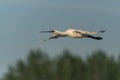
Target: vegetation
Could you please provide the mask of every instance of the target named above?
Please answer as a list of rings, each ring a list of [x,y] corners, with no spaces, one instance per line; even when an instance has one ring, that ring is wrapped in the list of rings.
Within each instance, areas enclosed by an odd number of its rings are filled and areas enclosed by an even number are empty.
[[[67,50],[64,50],[62,55],[54,59],[50,59],[49,56],[40,50],[31,50],[26,60],[25,61],[21,60],[18,60],[17,63],[13,66],[9,66],[9,69],[4,76],[2,80],[120,80],[120,56],[118,60],[116,60],[112,57],[108,57],[105,52],[101,50],[95,51],[89,56],[85,59],[87,60],[83,60],[83,58],[74,55]]]

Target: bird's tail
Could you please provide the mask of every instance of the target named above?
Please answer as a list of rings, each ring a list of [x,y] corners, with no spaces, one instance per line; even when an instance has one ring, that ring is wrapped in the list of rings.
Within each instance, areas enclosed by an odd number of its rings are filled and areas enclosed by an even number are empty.
[[[89,35],[86,36],[89,38],[91,38],[97,40],[102,40],[104,38],[100,37],[97,37]]]

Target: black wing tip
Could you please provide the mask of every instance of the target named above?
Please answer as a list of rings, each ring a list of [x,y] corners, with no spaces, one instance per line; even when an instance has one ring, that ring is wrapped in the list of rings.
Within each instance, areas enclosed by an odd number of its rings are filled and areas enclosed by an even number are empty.
[[[102,40],[104,38],[100,37],[97,37],[89,35],[86,36],[89,38],[91,38],[97,40]]]
[[[93,39],[99,40],[103,40],[103,38],[101,37],[96,37]]]

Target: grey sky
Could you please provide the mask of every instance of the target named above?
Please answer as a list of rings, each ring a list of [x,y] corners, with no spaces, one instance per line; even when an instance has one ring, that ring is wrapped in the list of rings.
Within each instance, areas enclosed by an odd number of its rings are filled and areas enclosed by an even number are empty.
[[[120,25],[120,5],[120,1],[118,0],[69,0],[0,0],[0,37],[1,35],[0,44],[0,72],[1,74],[7,70],[7,66],[10,64],[14,64],[15,63],[17,59],[26,57],[30,49],[34,49],[39,48],[49,53],[50,56],[59,55],[55,53],[59,53],[65,48],[67,48],[79,55],[85,56],[86,55],[92,51],[98,49],[102,49],[106,51],[110,54],[116,56],[117,56],[120,51],[119,46],[120,48],[120,42],[119,44],[120,39],[119,35]],[[51,35],[47,34],[40,34],[39,31],[44,30],[50,30],[55,28],[56,29],[64,30],[68,28],[82,29],[94,31],[97,31],[105,29],[108,32],[99,35],[104,37],[104,40],[100,41],[96,41],[91,39],[77,39],[65,38],[54,40],[49,41],[45,43],[40,40],[46,38],[47,38]]]

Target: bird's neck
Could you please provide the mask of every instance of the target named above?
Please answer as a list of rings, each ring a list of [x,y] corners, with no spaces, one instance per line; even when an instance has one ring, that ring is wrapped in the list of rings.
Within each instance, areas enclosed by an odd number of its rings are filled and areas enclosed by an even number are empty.
[[[66,35],[66,33],[65,32],[57,31],[56,34]]]

